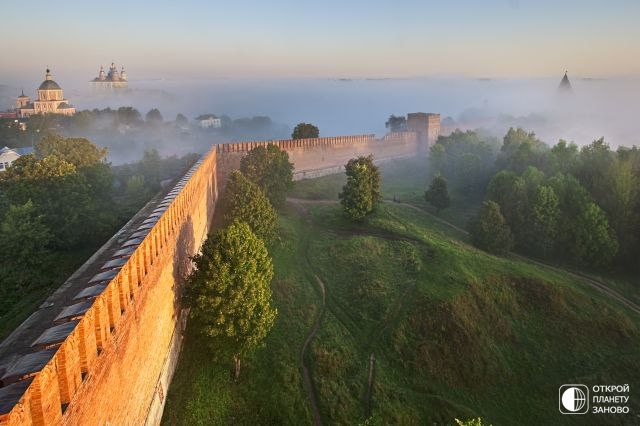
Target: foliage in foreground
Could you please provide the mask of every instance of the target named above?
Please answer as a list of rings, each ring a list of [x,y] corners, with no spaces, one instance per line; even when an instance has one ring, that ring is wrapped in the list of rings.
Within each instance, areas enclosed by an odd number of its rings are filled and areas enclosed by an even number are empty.
[[[194,320],[213,356],[233,356],[235,377],[240,376],[240,359],[260,345],[272,326],[277,312],[271,305],[271,280],[273,276],[273,265],[263,241],[253,233],[247,224],[240,222],[234,222],[226,228],[216,232],[206,240],[199,254],[194,257],[195,268],[187,280],[187,300],[191,307],[190,318]]]

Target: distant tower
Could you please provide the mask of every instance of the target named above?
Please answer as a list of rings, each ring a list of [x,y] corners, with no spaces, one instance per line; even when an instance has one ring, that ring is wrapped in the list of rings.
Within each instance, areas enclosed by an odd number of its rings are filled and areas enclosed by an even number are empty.
[[[28,104],[30,103],[30,98],[24,94],[24,90],[22,90],[21,95],[17,97],[17,102],[16,100],[17,107],[18,109],[23,108],[28,108]]]
[[[410,131],[416,132],[423,146],[427,149],[434,145],[439,136],[440,128],[440,114],[419,112],[415,113],[409,113],[407,116],[407,129]]]
[[[558,92],[570,94],[573,93],[572,86],[569,80],[567,75],[568,71],[565,71],[564,77],[562,79],[558,87]]]
[[[120,73],[119,73],[115,64],[113,61],[107,72],[105,72],[104,67],[100,65],[99,73],[97,77],[90,81],[91,88],[101,90],[126,89],[128,87],[127,76],[123,66]]]

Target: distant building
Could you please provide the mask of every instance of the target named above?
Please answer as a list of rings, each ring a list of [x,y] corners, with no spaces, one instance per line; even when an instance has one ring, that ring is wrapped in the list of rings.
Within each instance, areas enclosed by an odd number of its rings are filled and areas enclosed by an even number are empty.
[[[16,101],[18,116],[22,118],[35,114],[46,114],[51,113],[56,114],[71,115],[75,114],[76,109],[67,102],[64,98],[63,91],[59,85],[53,80],[49,69],[46,69],[45,79],[38,88],[37,93],[38,99],[31,102],[29,97],[25,95],[23,91]]]
[[[8,111],[2,112],[0,112],[0,119],[16,119],[18,118],[18,114],[14,109],[13,111],[9,110]]]
[[[14,161],[23,155],[25,155],[33,153],[33,148],[29,147],[21,148],[11,148],[5,147],[0,150],[0,172],[4,172],[7,168],[11,166]]]
[[[416,112],[418,113],[411,113],[407,114],[407,130],[410,131],[416,132],[421,140],[429,147],[435,144],[440,133],[440,114]]]
[[[97,77],[90,81],[91,86],[95,89],[106,90],[127,88],[128,86],[127,76],[123,66],[119,74],[118,71],[113,61],[109,69],[108,73],[105,73],[103,66],[100,66],[99,73]]]
[[[569,80],[567,75],[568,71],[565,71],[564,77],[562,79],[558,87],[558,92],[563,93],[573,93],[572,85],[571,84]]]
[[[206,128],[221,128],[221,119],[215,115],[211,114],[206,114],[198,117],[196,119],[201,128],[205,129]]]

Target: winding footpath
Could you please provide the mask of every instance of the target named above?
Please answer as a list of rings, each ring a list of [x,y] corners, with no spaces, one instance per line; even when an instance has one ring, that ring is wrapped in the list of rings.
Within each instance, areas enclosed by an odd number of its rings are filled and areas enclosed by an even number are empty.
[[[326,298],[325,288],[324,284],[316,274],[315,276],[316,282],[321,292],[322,299],[322,303],[317,315],[313,326],[307,336],[300,352],[300,356],[299,361],[302,368],[303,378],[303,384],[309,398],[311,411],[312,411],[315,425],[322,425],[322,421],[318,407],[317,398],[309,369],[305,362],[305,356],[307,349],[317,333],[320,327],[322,319],[324,315]]]

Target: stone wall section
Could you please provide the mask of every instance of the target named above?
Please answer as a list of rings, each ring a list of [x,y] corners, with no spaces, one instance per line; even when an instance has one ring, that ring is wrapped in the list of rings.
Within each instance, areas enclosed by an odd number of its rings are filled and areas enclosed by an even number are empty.
[[[240,167],[240,161],[252,148],[274,144],[288,153],[290,161],[294,164],[294,180],[317,177],[343,171],[343,167],[351,158],[362,156],[373,155],[374,159],[379,162],[388,159],[412,156],[420,151],[421,140],[416,132],[397,132],[388,134],[382,138],[377,138],[372,134],[292,140],[282,140],[243,142],[217,145],[219,168],[218,180],[223,183],[226,176],[232,171]]]
[[[183,282],[191,267],[190,257],[198,250],[206,237],[213,214],[218,191],[216,178],[217,152],[213,150],[204,156],[160,202],[136,234],[142,239],[124,263],[107,282],[87,286],[85,290],[96,291],[93,296],[73,301],[90,305],[85,312],[46,330],[33,346],[34,352],[18,359],[5,373],[0,391],[0,425],[108,425],[158,423],[164,404],[164,395],[177,361],[186,315],[180,304]]]
[[[229,173],[240,166],[240,159],[255,147],[275,144],[287,152],[294,165],[295,180],[341,172],[350,158],[373,155],[375,162],[416,155],[424,150],[425,141],[418,132],[390,133],[381,139],[372,134],[295,140],[259,141],[217,145],[191,168],[184,177],[159,200],[140,213],[134,229],[122,230],[104,247],[80,269],[98,272],[76,295],[62,300],[69,302],[57,309],[61,312],[51,324],[36,324],[45,331],[30,346],[0,367],[0,425],[91,425],[158,424],[161,418],[166,394],[178,360],[187,313],[181,306],[182,287],[191,267],[190,257],[197,252],[207,235],[220,189]],[[94,265],[101,256],[108,256],[110,262],[122,260],[117,267],[104,269],[103,260]]]

